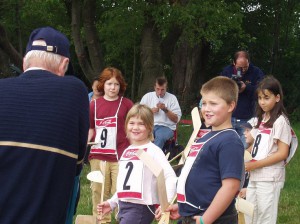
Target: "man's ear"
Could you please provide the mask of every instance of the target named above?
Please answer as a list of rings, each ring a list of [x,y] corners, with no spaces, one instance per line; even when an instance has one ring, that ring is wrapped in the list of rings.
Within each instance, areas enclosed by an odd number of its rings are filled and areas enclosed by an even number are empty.
[[[25,67],[24,58],[23,59],[23,71],[24,71],[28,68]]]
[[[69,59],[67,58],[63,58],[59,66],[57,75],[60,76],[64,76],[66,71],[67,71],[69,63]]]

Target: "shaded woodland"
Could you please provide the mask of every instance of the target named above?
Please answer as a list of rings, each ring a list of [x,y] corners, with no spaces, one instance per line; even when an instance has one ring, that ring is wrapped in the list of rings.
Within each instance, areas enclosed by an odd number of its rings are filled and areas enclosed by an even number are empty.
[[[128,83],[127,96],[136,102],[145,93],[153,89],[154,80],[157,76],[166,75],[169,81],[169,91],[177,96],[184,113],[188,113],[199,99],[199,89],[205,81],[215,76],[227,65],[231,63],[234,52],[238,50],[245,50],[249,51],[252,63],[260,68],[267,74],[272,74],[280,80],[283,86],[285,97],[285,104],[293,120],[300,120],[299,93],[298,89],[300,78],[300,2],[296,0],[223,0],[219,1],[209,0],[90,0],[2,0],[0,6],[0,78],[16,76],[22,68],[22,59],[30,32],[37,27],[46,26],[51,26],[65,33],[71,41],[73,74],[83,80],[89,89],[92,80],[105,66],[115,66],[122,71]]]

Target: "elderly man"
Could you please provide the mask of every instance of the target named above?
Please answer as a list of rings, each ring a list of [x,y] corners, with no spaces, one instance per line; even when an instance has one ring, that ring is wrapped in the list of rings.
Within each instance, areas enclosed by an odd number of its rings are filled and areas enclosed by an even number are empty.
[[[175,95],[167,92],[167,85],[168,83],[166,77],[157,77],[154,88],[155,91],[145,94],[141,99],[140,103],[149,106],[152,110],[154,114],[154,132],[153,130],[154,138],[154,144],[155,144],[162,149],[166,141],[174,135],[174,131],[176,130],[176,126],[180,119],[182,114],[178,101]]]
[[[50,27],[44,27],[35,30],[31,33],[23,62],[24,73],[16,78],[9,78],[0,80],[0,161],[0,223],[49,224],[63,224],[71,222],[66,222],[67,210],[72,197],[74,182],[80,173],[86,147],[89,124],[89,104],[85,85],[75,77],[69,76],[64,77],[69,61],[69,41],[62,33]]]
[[[254,110],[256,102],[255,93],[257,85],[263,78],[264,74],[259,68],[250,63],[250,58],[248,52],[244,51],[239,51],[234,54],[233,64],[225,67],[221,73],[221,75],[226,77],[233,78],[237,83],[239,87],[239,92],[237,106],[232,116],[232,124],[238,133],[242,140],[245,147],[246,147],[245,138],[243,134],[244,130],[243,125],[247,123],[248,120],[254,116]]]

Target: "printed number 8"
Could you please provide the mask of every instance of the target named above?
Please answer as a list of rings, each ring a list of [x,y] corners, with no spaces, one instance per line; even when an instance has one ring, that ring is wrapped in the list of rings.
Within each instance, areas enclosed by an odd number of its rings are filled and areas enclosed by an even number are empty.
[[[258,149],[259,144],[261,140],[261,134],[257,135],[257,136],[254,143],[252,151],[252,156],[253,158],[257,155]]]
[[[101,147],[104,148],[106,146],[107,142],[107,129],[103,129],[103,131],[102,131],[100,139],[101,139]]]

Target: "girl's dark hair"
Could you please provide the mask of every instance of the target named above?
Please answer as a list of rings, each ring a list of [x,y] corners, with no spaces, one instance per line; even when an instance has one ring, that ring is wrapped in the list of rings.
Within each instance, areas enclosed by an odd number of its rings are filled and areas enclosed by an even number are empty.
[[[283,104],[283,93],[282,88],[280,83],[277,79],[270,75],[264,78],[258,85],[258,86],[256,91],[257,97],[259,92],[262,92],[264,95],[266,90],[267,90],[276,96],[278,95],[280,96],[279,103],[278,101],[270,112],[270,118],[264,125],[269,128],[272,127],[277,118],[281,115],[284,115],[287,119],[288,117],[286,111]],[[257,125],[254,127],[258,128],[260,125],[263,119],[263,114],[265,113],[257,103],[257,105],[256,112],[258,120]]]

